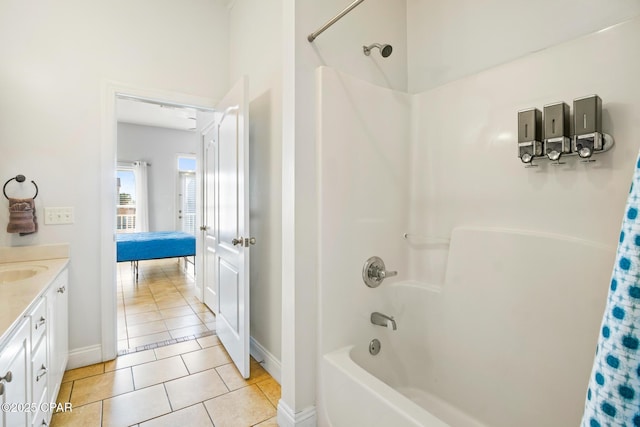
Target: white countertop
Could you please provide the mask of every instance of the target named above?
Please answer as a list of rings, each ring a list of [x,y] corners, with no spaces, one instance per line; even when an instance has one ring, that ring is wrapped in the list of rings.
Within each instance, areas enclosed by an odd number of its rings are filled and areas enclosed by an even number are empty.
[[[0,283],[0,344],[2,344],[8,337],[14,327],[19,323],[33,303],[42,295],[47,288],[58,275],[69,263],[69,258],[64,258],[44,259],[36,260],[32,259],[23,261],[9,262],[1,262],[0,266],[34,266],[34,265],[47,267],[47,269],[31,277],[24,279],[6,283]]]

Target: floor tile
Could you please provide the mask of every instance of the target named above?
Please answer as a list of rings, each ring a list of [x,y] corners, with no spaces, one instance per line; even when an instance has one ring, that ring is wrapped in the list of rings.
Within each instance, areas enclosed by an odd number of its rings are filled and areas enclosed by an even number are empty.
[[[201,350],[199,343],[195,340],[190,340],[174,344],[157,348],[153,350],[155,353],[157,359],[161,359],[193,351]]]
[[[211,417],[216,427],[228,427],[251,426],[267,420],[275,416],[277,412],[275,408],[254,384],[204,402],[205,406]]]
[[[215,322],[216,318],[216,316],[211,312],[204,312],[202,313],[198,313],[197,315],[203,323],[214,322]]]
[[[200,345],[203,348],[212,347],[210,346],[220,345],[221,343],[217,335],[211,335],[206,337],[200,338],[198,338],[197,341]]]
[[[170,427],[183,426],[212,427],[213,424],[203,404],[200,403],[162,416],[140,424],[140,427]]]
[[[70,401],[74,407],[101,400],[117,395],[132,391],[133,389],[133,382],[131,374],[131,370],[127,368],[103,374],[85,378],[74,381]]]
[[[91,365],[84,367],[69,370],[64,373],[62,382],[72,381],[78,379],[101,374],[104,373],[104,366],[102,362],[97,364]]]
[[[269,376],[269,379],[255,383],[265,395],[271,404],[277,407],[279,401],[281,397],[281,386],[274,379]]]
[[[197,315],[193,314],[190,315],[172,318],[166,319],[165,318],[164,322],[168,330],[178,329],[195,325],[199,325],[203,323]]]
[[[164,383],[172,407],[174,410],[186,407],[215,397],[226,393],[229,391],[214,368]]]
[[[102,401],[99,401],[82,406],[74,407],[72,411],[54,413],[52,417],[50,427],[101,427],[102,409]]]
[[[198,302],[196,303],[191,303],[190,306],[196,314],[197,313],[204,313],[211,312],[211,311],[205,304]]]
[[[152,344],[168,340],[172,338],[168,331],[155,334],[143,336],[129,339],[129,348],[135,348],[141,346],[147,345],[148,344]]]
[[[127,329],[129,338],[136,338],[141,336],[155,334],[168,331],[168,329],[165,324],[162,320],[152,322],[144,323],[128,327]]]
[[[128,297],[124,297],[124,306],[129,307],[135,305],[153,304],[155,301],[154,296],[150,293],[141,294],[139,293],[134,296]]]
[[[128,327],[140,324],[149,322],[162,320],[162,317],[159,311],[153,311],[149,312],[126,316],[126,324]]]
[[[255,427],[278,427],[277,418],[276,416],[265,421],[255,425]]]
[[[184,306],[188,306],[188,305],[185,299],[181,296],[174,298],[170,298],[159,300],[156,303],[159,309],[165,309],[179,307]]]
[[[129,348],[129,344],[127,339],[119,339],[117,343],[117,350],[120,351],[125,350]]]
[[[169,330],[169,332],[172,338],[177,338],[197,335],[198,334],[209,331],[209,330],[203,323],[198,325],[190,326],[182,328],[177,329]]]
[[[142,422],[171,412],[171,408],[163,385],[159,384],[154,386],[124,394],[108,399],[103,402],[103,425],[111,427],[123,427]]]
[[[155,311],[159,310],[155,303],[146,303],[144,304],[125,306],[125,311],[126,315],[138,314],[148,312]]]
[[[188,375],[189,374],[180,355],[132,367],[135,388],[139,389]]]
[[[195,314],[194,313],[190,306],[180,306],[180,307],[164,309],[160,311],[161,316],[165,319]]]
[[[231,390],[235,390],[251,384],[269,379],[271,377],[261,365],[251,358],[250,365],[250,379],[244,379],[234,364],[232,363],[217,367],[216,369],[227,386]]]
[[[60,387],[57,398],[56,403],[61,403],[63,404],[70,401],[70,397],[72,389],[72,386],[73,382],[65,382],[60,385]]]
[[[167,286],[157,287],[152,287],[151,289],[155,302],[158,303],[164,302],[168,300],[183,299],[181,293],[176,289],[174,285],[170,284],[165,285]]]
[[[222,365],[230,363],[231,361],[225,350],[220,346],[214,346],[197,351],[181,355],[190,373],[198,372],[213,368]]]
[[[155,354],[153,350],[145,350],[147,351],[142,351],[120,356],[113,360],[104,363],[105,367],[105,371],[111,371],[149,362],[157,360]]]

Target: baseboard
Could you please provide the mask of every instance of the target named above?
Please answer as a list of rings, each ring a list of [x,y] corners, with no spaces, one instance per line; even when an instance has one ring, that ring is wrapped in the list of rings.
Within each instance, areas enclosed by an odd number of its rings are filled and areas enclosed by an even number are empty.
[[[316,427],[317,423],[316,410],[314,406],[306,408],[301,411],[296,413],[281,399],[278,404],[277,413],[277,421],[279,427]]]
[[[252,337],[250,337],[250,353],[253,358],[260,362],[266,371],[279,383],[281,383],[281,365],[279,360],[256,340]]]
[[[93,364],[102,362],[102,345],[94,345],[76,349],[70,351],[67,364],[67,369],[72,369],[87,366]]]

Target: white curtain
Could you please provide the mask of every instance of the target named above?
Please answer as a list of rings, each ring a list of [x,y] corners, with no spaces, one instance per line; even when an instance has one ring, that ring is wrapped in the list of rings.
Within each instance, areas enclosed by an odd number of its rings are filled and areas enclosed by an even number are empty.
[[[133,162],[136,188],[136,231],[141,232],[149,231],[149,218],[148,195],[148,164],[144,161]]]

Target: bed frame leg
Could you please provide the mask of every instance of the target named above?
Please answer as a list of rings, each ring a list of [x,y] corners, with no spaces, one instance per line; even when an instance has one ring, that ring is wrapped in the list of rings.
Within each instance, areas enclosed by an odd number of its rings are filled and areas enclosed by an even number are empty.
[[[135,280],[137,284],[138,281],[138,270],[139,272],[138,264],[138,260],[133,260],[135,261],[131,261],[132,273],[133,274],[135,275]]]

